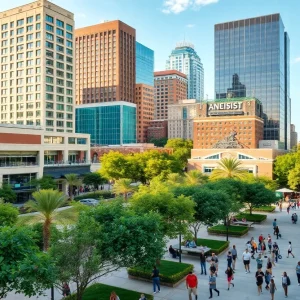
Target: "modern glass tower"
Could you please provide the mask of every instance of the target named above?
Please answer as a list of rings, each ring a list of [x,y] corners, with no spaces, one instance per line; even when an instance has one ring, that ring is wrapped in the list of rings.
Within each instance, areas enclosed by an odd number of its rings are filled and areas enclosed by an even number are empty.
[[[154,51],[138,42],[136,42],[136,83],[149,85],[150,86],[154,86]]]
[[[188,99],[196,99],[198,102],[204,98],[204,70],[203,65],[200,58],[197,53],[194,49],[194,45],[186,42],[182,42],[177,44],[175,49],[174,49],[166,62],[166,70],[176,70],[181,72],[187,75],[188,83]]]
[[[279,14],[275,14],[259,17],[223,23],[215,25],[215,88],[216,98],[237,97],[256,97],[263,103],[264,119],[264,140],[277,140],[283,143],[286,149],[290,149],[290,123],[291,107],[289,73],[289,39],[288,35],[285,31],[283,23]]]

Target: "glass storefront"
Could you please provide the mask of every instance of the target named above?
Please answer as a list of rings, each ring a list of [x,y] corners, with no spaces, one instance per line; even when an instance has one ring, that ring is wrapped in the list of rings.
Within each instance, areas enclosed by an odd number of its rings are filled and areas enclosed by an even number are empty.
[[[30,152],[26,153],[22,152],[21,153],[15,152],[1,152],[0,155],[0,167],[6,167],[25,166],[31,166],[38,165],[38,156],[37,152]]]

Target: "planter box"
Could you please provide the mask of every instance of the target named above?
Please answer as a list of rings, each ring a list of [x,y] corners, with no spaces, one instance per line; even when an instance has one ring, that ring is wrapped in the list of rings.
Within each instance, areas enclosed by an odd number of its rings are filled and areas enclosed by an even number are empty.
[[[243,219],[244,217],[247,221],[251,222],[258,223],[260,223],[266,220],[267,219],[267,215],[259,214],[251,214],[245,213],[241,213],[236,216],[235,217],[239,220]]]
[[[248,227],[242,226],[229,226],[228,235],[228,236],[235,237],[240,237],[244,236],[248,233],[249,229]],[[225,236],[227,235],[227,230],[226,226],[222,225],[218,225],[208,228],[208,233],[211,234]]]
[[[172,287],[172,288],[176,287],[181,284],[181,283],[185,281],[186,276],[185,276],[177,282],[176,283],[172,283],[164,282],[160,280],[160,285],[165,286]],[[142,277],[133,276],[128,274],[128,278],[136,280],[138,280],[146,282],[151,282],[152,284],[152,280],[151,279],[147,279]]]

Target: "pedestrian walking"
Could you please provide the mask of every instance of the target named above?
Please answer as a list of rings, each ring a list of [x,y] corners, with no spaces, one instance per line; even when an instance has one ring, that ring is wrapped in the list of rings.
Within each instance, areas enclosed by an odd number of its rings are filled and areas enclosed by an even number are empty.
[[[250,273],[250,263],[251,255],[248,250],[247,248],[244,253],[243,251],[243,253],[242,257],[245,269],[246,273],[245,271],[246,275],[248,273]]]
[[[275,260],[277,264],[278,263],[278,259],[279,249],[278,244],[275,242],[274,241],[273,248],[273,252],[275,256]]]
[[[290,253],[294,259],[295,258],[294,254],[292,252],[292,245],[291,241],[289,241],[288,252],[287,258],[289,258]]]
[[[160,291],[160,286],[159,269],[158,270],[156,266],[155,266],[153,266],[152,274],[153,290],[153,294],[159,293]],[[158,290],[157,291],[156,293],[156,286]]]
[[[216,253],[212,253],[211,261],[214,262],[215,267],[216,269],[215,274],[217,278],[218,268],[218,257],[214,254]]]
[[[224,272],[227,274],[228,290],[230,289],[230,285],[232,285],[234,288],[234,284],[231,282],[234,278],[234,273],[232,268],[228,266],[226,271]]]
[[[63,297],[66,297],[70,295],[71,293],[71,291],[69,286],[65,281],[62,287]]]
[[[276,266],[275,263],[275,250],[272,250],[271,256],[271,260],[272,266],[276,267],[274,266]]]
[[[210,267],[210,272],[214,274],[216,273],[216,269],[215,264],[212,260]]]
[[[279,228],[277,225],[275,228],[275,234],[277,238],[278,241],[279,233],[280,235]]]
[[[269,253],[271,253],[272,245],[272,239],[270,234],[268,234],[267,240],[268,250],[269,248]]]
[[[211,273],[211,275],[209,277],[209,287],[210,295],[209,299],[211,299],[213,297],[212,290],[216,291],[218,293],[218,297],[220,295],[220,291],[218,289],[217,291],[216,284],[216,278],[215,274]]]
[[[262,269],[263,265],[262,255],[260,254],[259,254],[256,260],[257,264],[257,269]]]
[[[272,263],[270,258],[268,258],[267,261],[266,269],[272,276]]]
[[[274,299],[275,290],[277,290],[274,280],[275,279],[271,279],[270,283],[270,287],[269,289],[271,297],[271,300],[275,300]]]
[[[285,296],[287,299],[288,295],[288,286],[291,284],[290,279],[287,275],[287,273],[285,272],[283,272],[282,279],[282,286],[284,290]]]
[[[207,257],[205,255],[204,251],[202,250],[200,254],[200,260],[201,272],[201,276],[204,272],[205,275],[207,275],[206,266],[206,261]]]
[[[262,292],[262,286],[263,282],[264,274],[261,269],[258,269],[255,274],[256,279],[256,283],[258,290],[258,294],[259,296]]]
[[[289,214],[291,206],[290,203],[287,208],[287,213]]]
[[[197,290],[198,283],[198,279],[196,275],[191,271],[190,271],[186,278],[186,286],[188,290],[189,300],[192,300],[192,294],[194,295],[196,300],[198,299]]]
[[[232,264],[233,270],[235,270],[235,266],[237,257],[237,252],[236,247],[234,244],[232,250],[231,248],[232,258]]]
[[[271,275],[268,270],[266,270],[265,275],[265,280],[266,286],[265,287],[268,291],[270,282],[271,278]]]
[[[273,228],[273,233],[275,236],[275,229],[277,225],[277,219],[274,219],[273,224],[272,222]]]
[[[279,209],[281,213],[282,211],[282,200],[279,204]]]
[[[298,263],[296,267],[296,273],[298,282],[298,286],[300,286],[300,261],[298,261]]]
[[[231,268],[232,266],[232,260],[233,260],[231,251],[228,251],[227,256],[227,266]]]

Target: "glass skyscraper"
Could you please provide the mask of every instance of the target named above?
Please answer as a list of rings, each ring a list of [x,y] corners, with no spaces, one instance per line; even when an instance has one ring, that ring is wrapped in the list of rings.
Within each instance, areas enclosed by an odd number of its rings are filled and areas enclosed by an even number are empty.
[[[289,73],[289,39],[288,35],[285,31],[283,23],[279,14],[275,14],[259,17],[223,23],[215,25],[215,88],[216,98],[237,97],[256,97],[262,102],[264,114],[264,140],[277,140],[285,145],[286,150],[290,148],[290,123],[291,107]]]
[[[91,135],[91,145],[119,145],[136,143],[136,105],[128,102],[123,102],[117,101],[115,102],[105,103],[85,104],[76,106],[76,133],[87,133]]]
[[[188,83],[188,99],[196,99],[198,102],[204,98],[204,70],[203,65],[200,58],[197,53],[194,49],[194,45],[186,42],[182,42],[177,44],[175,49],[174,49],[166,62],[166,70],[176,70],[181,72],[187,75]]]
[[[142,84],[146,84],[150,86],[154,86],[154,51],[138,42],[136,42],[136,83]]]

